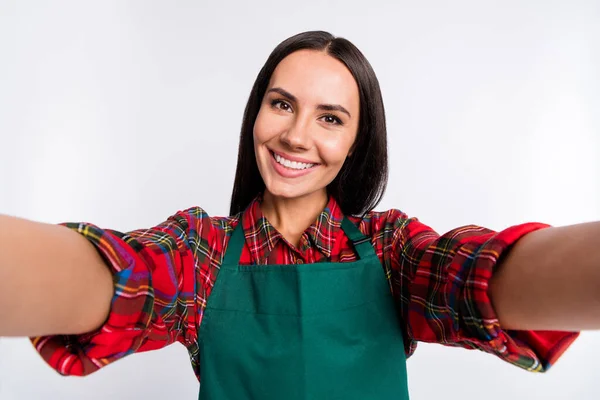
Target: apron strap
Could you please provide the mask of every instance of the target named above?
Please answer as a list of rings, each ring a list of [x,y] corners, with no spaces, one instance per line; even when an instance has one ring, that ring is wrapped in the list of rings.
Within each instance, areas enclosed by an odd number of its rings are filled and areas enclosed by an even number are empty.
[[[238,265],[240,260],[243,247],[245,243],[245,237],[242,225],[243,225],[241,215],[236,227],[234,230],[227,246],[226,252],[223,260],[222,265]]]
[[[360,259],[364,259],[372,256],[376,256],[375,252],[369,238],[362,234],[358,228],[348,219],[345,216],[341,225],[342,229],[351,242]],[[245,242],[245,237],[242,225],[241,216],[237,225],[233,232],[228,244],[222,265],[238,265]]]
[[[348,237],[352,243],[355,250],[358,254],[360,259],[364,259],[371,256],[377,256],[372,245],[369,238],[362,234],[358,228],[348,218],[344,217],[342,224],[342,228],[344,232]]]

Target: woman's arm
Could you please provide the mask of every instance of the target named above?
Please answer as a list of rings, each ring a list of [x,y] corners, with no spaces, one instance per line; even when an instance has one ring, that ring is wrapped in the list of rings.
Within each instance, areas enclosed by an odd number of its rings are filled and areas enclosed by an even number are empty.
[[[560,357],[578,336],[577,332],[554,331],[545,326],[537,330],[515,330],[505,326],[499,319],[490,298],[490,281],[498,270],[500,265],[525,237],[539,231],[553,230],[545,223],[527,223],[508,227],[498,232],[475,225],[462,226],[440,235],[430,227],[398,210],[393,210],[383,213],[373,213],[365,224],[384,265],[405,329],[406,352],[408,356],[414,352],[419,341],[481,350],[499,357],[505,361],[530,371],[547,371]],[[518,289],[528,301],[538,295],[531,294],[528,281],[520,281]]]
[[[576,331],[588,329],[600,329],[600,221],[582,224],[537,230],[526,235],[517,241],[498,265],[490,281],[489,294],[502,328],[521,330],[530,329]]]
[[[0,215],[0,336],[34,336],[56,334],[79,334],[94,330],[104,322],[108,315],[113,294],[113,284],[110,270],[92,244],[79,234],[63,226],[40,223],[18,218]]]
[[[103,228],[87,222],[71,222],[58,225],[48,225],[20,219],[0,216],[0,335],[29,336],[42,358],[62,375],[88,375],[131,354],[163,348],[177,341],[185,345],[192,354],[198,352],[197,333],[199,309],[205,302],[215,281],[220,251],[211,244],[221,244],[226,233],[213,225],[209,216],[198,206],[176,213],[153,227],[123,232]],[[202,281],[197,281],[196,274],[202,274]],[[194,370],[200,371],[193,358]]]

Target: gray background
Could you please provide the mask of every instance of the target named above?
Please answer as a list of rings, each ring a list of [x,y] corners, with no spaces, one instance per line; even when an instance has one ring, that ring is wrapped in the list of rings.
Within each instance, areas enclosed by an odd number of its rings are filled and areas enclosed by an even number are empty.
[[[243,109],[257,72],[278,42],[302,30],[323,29],[352,40],[370,60],[380,79],[387,111],[391,164],[390,185],[378,209],[399,208],[442,232],[470,222],[497,229],[530,220],[560,225],[600,219],[600,6],[598,1],[344,1],[161,2],[143,1],[4,1],[0,2],[0,212],[48,222],[89,221],[106,228],[125,230],[152,226],[179,210],[199,204],[212,215],[227,214],[237,152],[237,143]],[[548,375],[529,374],[483,353],[422,344],[408,364],[412,399],[597,399],[600,395],[596,365],[600,352],[600,332],[585,333]],[[0,399],[194,399],[199,389],[183,346],[175,345],[163,350],[131,356],[84,379],[60,377],[43,363],[26,339],[0,339]]]

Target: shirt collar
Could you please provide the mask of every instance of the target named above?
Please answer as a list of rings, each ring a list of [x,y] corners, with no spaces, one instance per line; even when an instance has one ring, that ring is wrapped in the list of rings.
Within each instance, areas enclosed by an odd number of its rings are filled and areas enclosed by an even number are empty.
[[[264,264],[279,241],[284,241],[286,246],[293,248],[267,219],[262,212],[260,205],[262,201],[262,195],[259,195],[251,202],[242,215],[242,222],[246,243],[250,250],[252,260],[259,264]],[[300,241],[300,246],[294,250],[304,254],[308,248],[314,246],[329,259],[337,241],[342,231],[341,224],[344,216],[338,204],[333,197],[329,196],[328,203],[318,216],[316,220],[304,233]]]

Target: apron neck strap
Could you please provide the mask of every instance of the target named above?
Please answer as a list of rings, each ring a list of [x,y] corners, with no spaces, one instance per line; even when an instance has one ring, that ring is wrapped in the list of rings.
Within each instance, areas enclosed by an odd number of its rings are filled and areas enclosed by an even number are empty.
[[[360,259],[364,259],[371,256],[375,256],[376,254],[370,242],[370,239],[361,233],[357,226],[356,226],[348,219],[344,217],[341,225],[342,229],[351,242]],[[223,265],[238,265],[240,260],[243,247],[245,243],[245,238],[242,221],[240,217],[227,246],[226,253],[223,260]]]
[[[344,217],[342,224],[342,228],[344,232],[348,237],[352,243],[354,248],[358,255],[361,260],[366,258],[370,256],[377,256],[372,245],[369,238],[362,234],[358,227],[351,222],[348,218]]]
[[[228,244],[226,250],[222,265],[238,265],[241,258],[242,251],[245,241],[245,237],[243,229],[243,224],[242,219],[243,215],[240,215],[237,225],[233,232]]]

